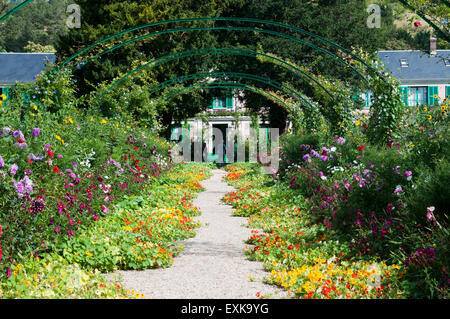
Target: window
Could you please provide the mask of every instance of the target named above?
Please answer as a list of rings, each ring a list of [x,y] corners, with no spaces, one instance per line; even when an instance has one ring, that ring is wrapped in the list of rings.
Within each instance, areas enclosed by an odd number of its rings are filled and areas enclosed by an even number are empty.
[[[230,91],[228,92],[227,92],[226,96],[222,98],[216,98],[218,97],[213,98],[212,104],[211,104],[210,108],[233,108],[233,96],[231,91]]]
[[[223,99],[218,98],[214,98],[213,101],[213,108],[225,108],[225,100]]]
[[[412,107],[415,106],[419,106],[424,104],[428,104],[428,88],[426,87],[409,87],[408,94],[408,106]]]
[[[439,87],[437,86],[429,86],[428,89],[428,104],[430,105],[439,104]]]
[[[408,67],[409,65],[407,59],[400,59],[400,63],[401,67]]]
[[[444,62],[445,66],[449,67],[450,65],[450,59],[444,59]]]

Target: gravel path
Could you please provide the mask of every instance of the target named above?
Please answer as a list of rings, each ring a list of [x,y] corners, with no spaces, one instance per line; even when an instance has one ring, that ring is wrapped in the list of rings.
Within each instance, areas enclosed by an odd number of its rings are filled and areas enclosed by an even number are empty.
[[[201,183],[207,190],[198,195],[193,204],[201,209],[202,215],[196,219],[201,221],[203,226],[197,232],[196,237],[184,241],[184,252],[174,258],[174,263],[170,268],[162,269],[153,269],[142,271],[118,271],[122,276],[122,282],[126,288],[144,294],[146,298],[157,299],[244,299],[256,298],[257,291],[269,298],[280,298],[286,296],[285,292],[274,286],[264,284],[261,279],[269,274],[264,269],[261,263],[247,260],[243,252],[246,245],[244,241],[251,237],[251,229],[242,226],[247,222],[246,218],[235,217],[231,215],[232,208],[219,201],[225,194],[233,189],[220,179],[227,173],[221,170],[213,170],[213,177]],[[248,279],[250,274],[252,279]]]

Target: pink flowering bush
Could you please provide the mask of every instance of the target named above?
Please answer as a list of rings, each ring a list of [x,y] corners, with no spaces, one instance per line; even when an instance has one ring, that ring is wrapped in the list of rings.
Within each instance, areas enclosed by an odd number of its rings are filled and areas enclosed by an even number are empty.
[[[319,142],[313,145],[305,143],[296,144],[289,141],[302,141],[302,137],[291,137],[282,144],[282,159],[281,170],[274,176],[294,190],[300,190],[309,205],[311,222],[323,224],[341,240],[346,241],[353,254],[363,256],[377,256],[395,263],[402,263],[406,268],[405,278],[402,284],[409,295],[417,298],[428,297],[448,298],[450,282],[448,271],[450,266],[448,196],[445,185],[450,184],[450,169],[448,147],[448,124],[445,110],[441,108],[440,117],[433,121],[431,119],[438,116],[437,112],[430,114],[415,114],[399,127],[400,134],[382,146],[371,145],[365,137],[365,123],[359,123],[342,136],[326,137],[322,135]],[[293,150],[297,150],[296,158],[292,156]]]
[[[147,186],[172,166],[169,156],[169,145],[155,137],[150,130],[140,129],[118,119],[114,121],[66,108],[57,115],[43,111],[39,116],[33,106],[30,111],[34,111],[36,116],[25,115],[21,122],[19,111],[10,111],[2,113],[0,117],[0,197],[3,207],[0,222],[2,226],[0,269],[2,276],[8,273],[8,269],[23,256],[34,255],[51,250],[53,246],[66,241],[77,235],[80,230],[108,215],[116,204],[125,196],[144,192]]]

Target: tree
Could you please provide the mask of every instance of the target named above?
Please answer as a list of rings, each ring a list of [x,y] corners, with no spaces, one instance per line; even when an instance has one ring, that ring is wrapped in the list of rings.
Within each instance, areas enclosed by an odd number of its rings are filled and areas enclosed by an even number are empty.
[[[111,1],[103,0],[99,1],[81,0],[77,2],[81,6],[82,25],[81,29],[71,29],[67,34],[60,37],[57,43],[58,56],[60,60],[65,59],[89,45],[115,33],[134,27],[153,22],[179,18],[213,16],[220,16],[224,5],[223,1],[200,0],[192,1],[162,0],[128,1]],[[182,32],[154,37],[125,46],[96,60],[95,55],[105,48],[105,45],[90,54],[93,60],[75,73],[78,83],[79,94],[83,95],[95,90],[99,83],[105,81],[110,82],[132,70],[132,64],[139,61],[144,62],[175,52],[200,48],[209,48],[215,46],[215,39],[211,32]],[[205,57],[195,57],[171,62],[154,69],[146,74],[145,78],[139,77],[140,85],[145,86],[162,82],[174,77],[211,69],[211,58]],[[191,116],[197,113],[207,105],[199,99],[193,100],[192,96],[184,96],[179,103],[183,108],[182,116]],[[155,28],[149,28],[120,37],[114,44],[139,36],[164,29],[175,28],[175,25],[165,25]],[[160,114],[164,127],[171,123],[175,110],[175,105],[170,105],[160,110]]]
[[[9,52],[23,52],[26,46],[31,42],[43,46],[53,46],[57,36],[64,33],[66,29],[65,25],[66,17],[66,7],[70,0],[35,0],[16,12],[0,25],[0,46]],[[22,1],[13,1],[5,8],[3,14],[8,10],[12,8]],[[3,7],[4,3],[8,2],[3,0],[0,4],[0,11]]]

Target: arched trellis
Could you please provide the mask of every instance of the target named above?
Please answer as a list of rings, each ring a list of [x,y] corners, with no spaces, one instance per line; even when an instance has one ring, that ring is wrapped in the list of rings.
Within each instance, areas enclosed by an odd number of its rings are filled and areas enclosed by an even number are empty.
[[[106,91],[99,98],[101,99],[115,87],[127,78],[144,69],[151,69],[165,63],[182,58],[200,55],[232,55],[254,57],[262,56],[277,62],[279,66],[294,74],[301,79],[306,78],[313,82],[317,85],[329,95],[331,99],[335,100],[334,96],[321,84],[316,79],[297,67],[290,64],[283,60],[273,56],[251,50],[237,49],[199,49],[197,50],[183,51],[167,55],[148,62],[137,68],[131,71],[110,85]]]
[[[228,78],[232,77],[237,78],[242,78],[252,80],[269,85],[289,95],[295,99],[310,106],[312,106],[311,102],[310,102],[298,92],[278,82],[273,80],[267,79],[263,77],[251,74],[244,73],[226,72],[206,72],[202,73],[198,73],[186,75],[171,79],[149,88],[150,95],[158,91],[178,83],[194,79],[213,77],[214,78]]]
[[[19,4],[7,12],[2,16],[0,18],[0,23],[7,19],[10,16],[23,7],[28,4],[34,0],[27,0]]]
[[[269,34],[287,39],[310,47],[330,57],[346,67],[351,69],[357,76],[367,82],[366,78],[359,71],[339,57],[331,52],[306,41],[294,37],[289,35],[271,30],[245,27],[216,26],[215,26],[211,27],[201,27],[185,28],[165,30],[151,33],[128,40],[120,43],[111,48],[99,53],[92,58],[88,59],[81,64],[84,65],[102,56],[125,46],[142,40],[161,35],[180,32],[203,31],[215,31],[219,30],[234,31],[245,31]],[[74,57],[79,56],[76,54],[58,66],[58,68],[51,73],[54,73]]]
[[[368,68],[374,70],[364,62],[359,56],[339,45],[327,39],[303,29],[281,23],[268,20],[255,19],[251,18],[241,18],[219,17],[212,18],[210,17],[204,17],[202,18],[197,18],[175,19],[146,24],[125,30],[112,35],[98,41],[81,50],[70,57],[59,65],[56,70],[59,69],[80,55],[90,50],[96,46],[107,42],[113,39],[132,32],[151,27],[174,23],[192,22],[213,21],[250,22],[249,23],[263,24],[280,27],[303,34],[318,40],[323,43],[325,43],[347,54],[356,60],[364,64]],[[336,56],[330,52],[332,55]]]

